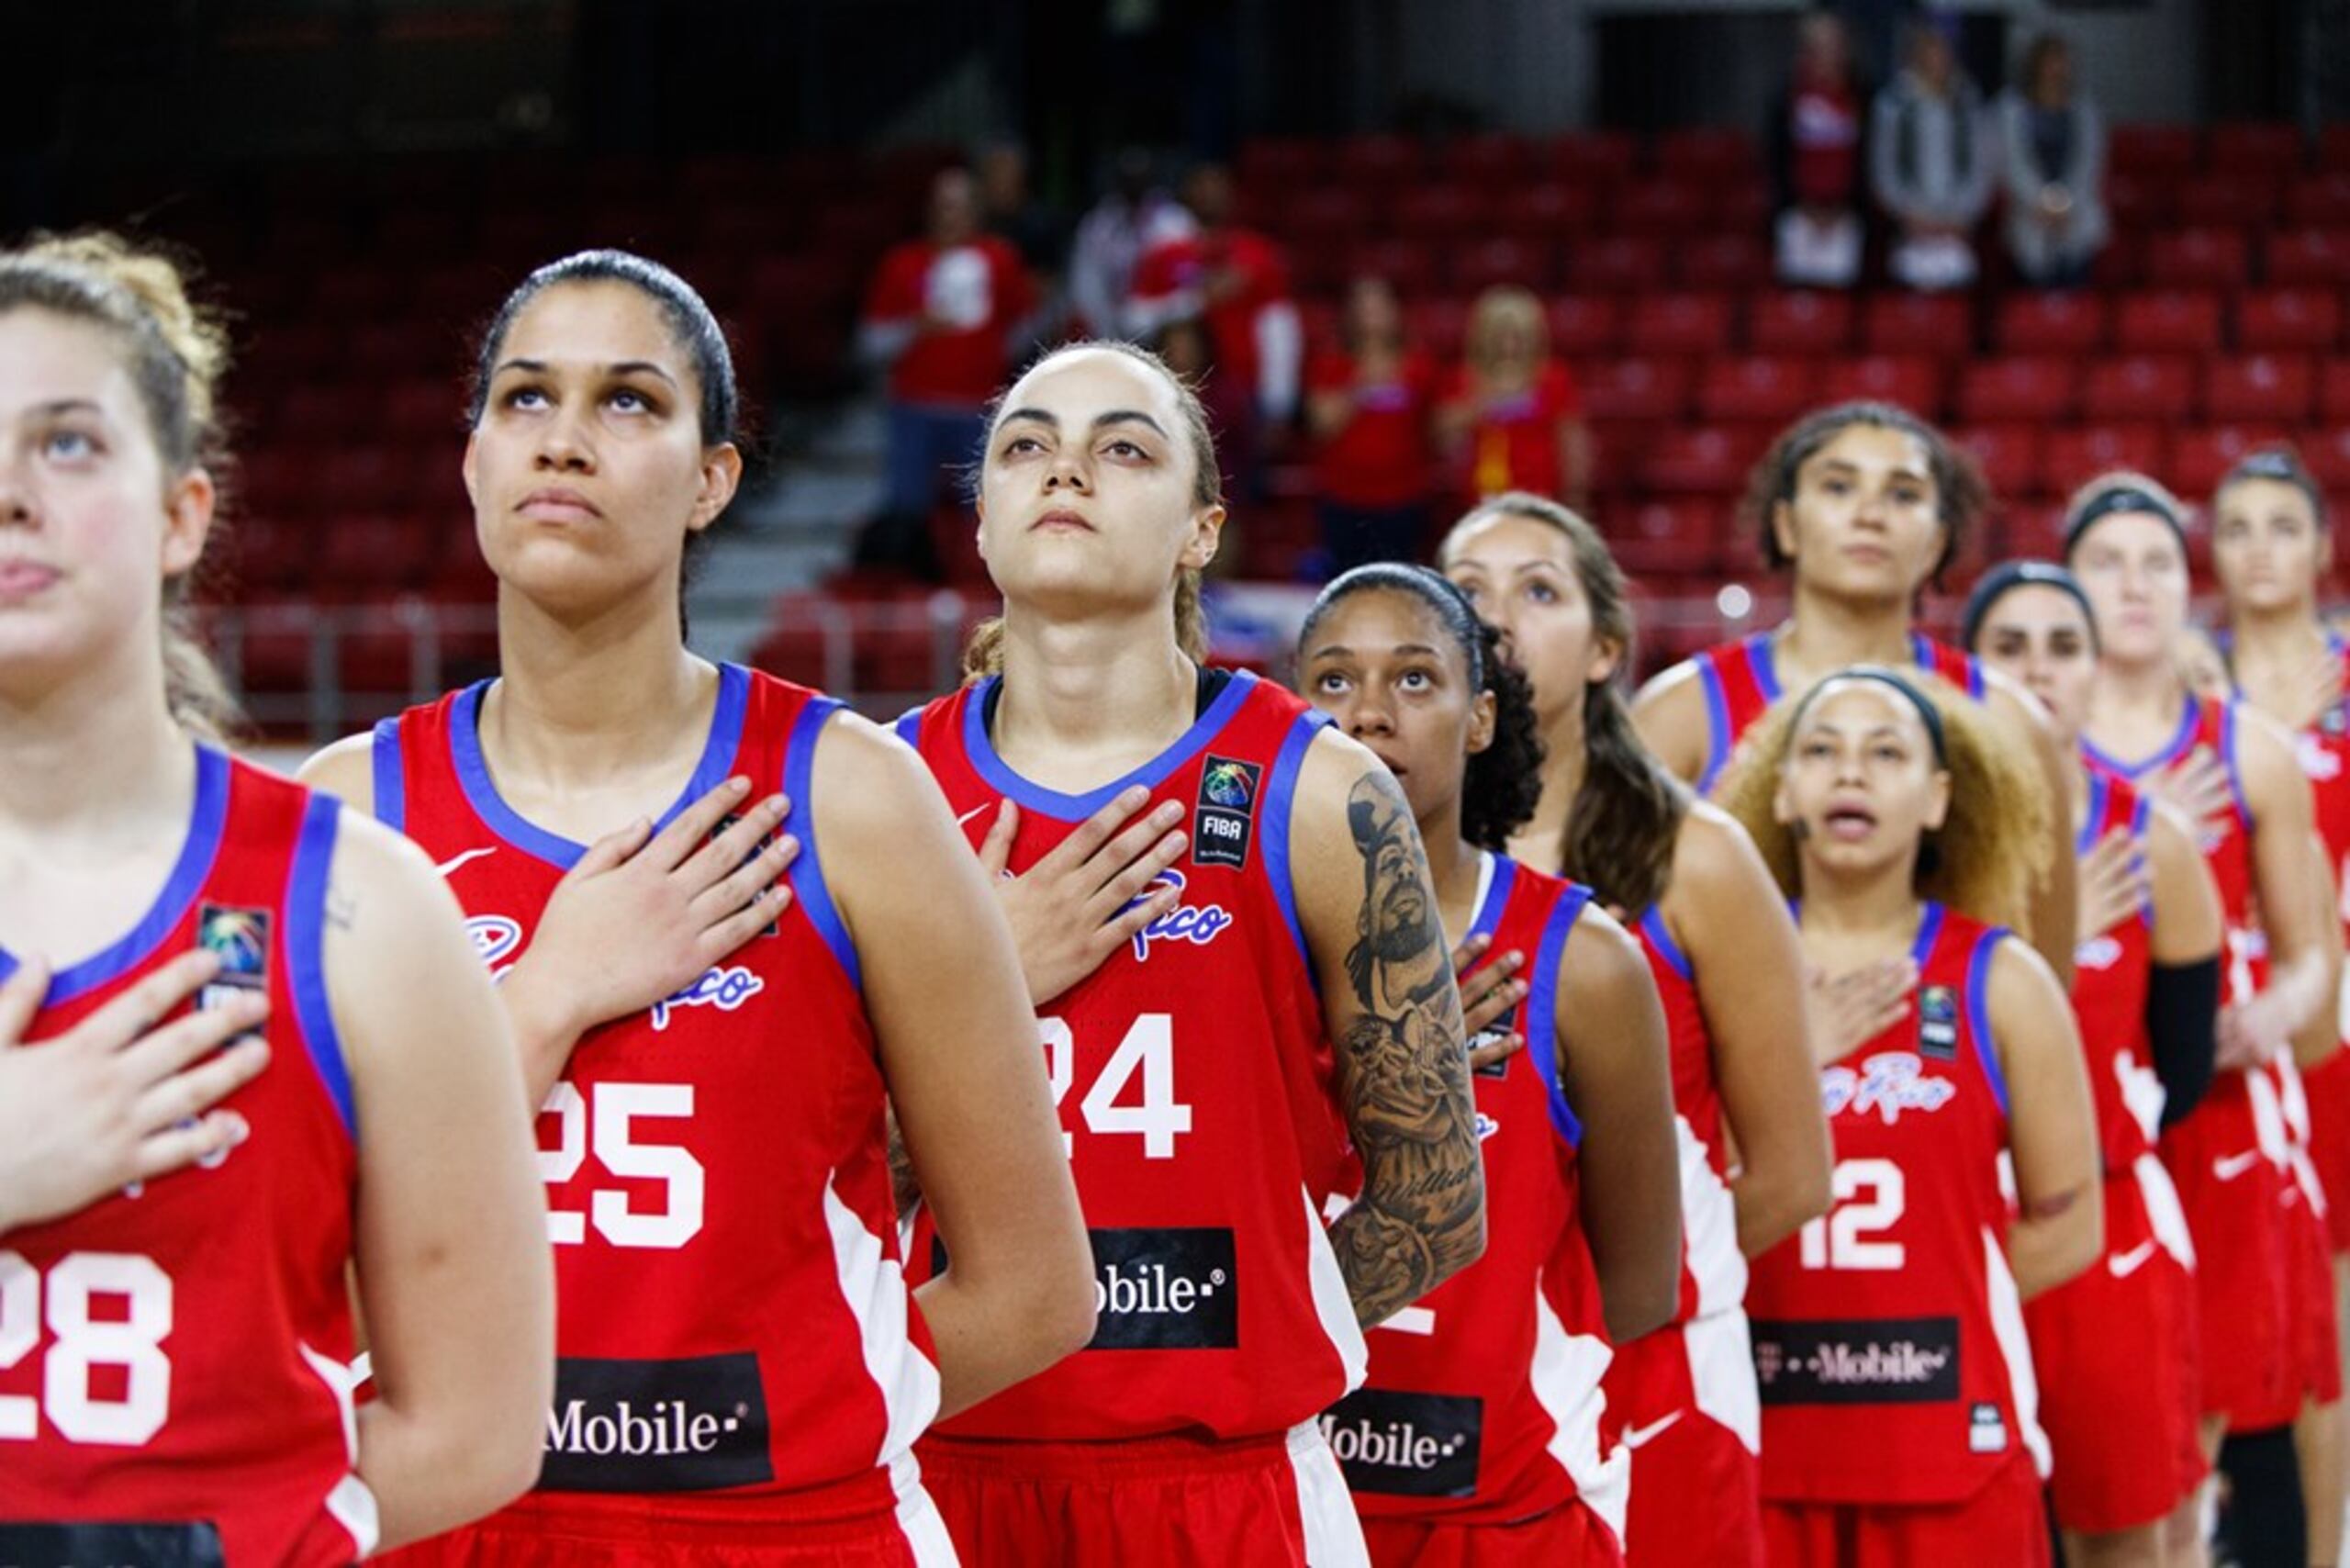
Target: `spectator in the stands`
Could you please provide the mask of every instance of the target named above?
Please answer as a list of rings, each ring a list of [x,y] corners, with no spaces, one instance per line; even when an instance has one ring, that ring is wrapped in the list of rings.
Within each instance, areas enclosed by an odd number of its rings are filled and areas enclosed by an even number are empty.
[[[1911,26],[1906,69],[1875,98],[1869,134],[1873,189],[1895,228],[1887,263],[1895,281],[1918,289],[1948,289],[1967,286],[1978,274],[1972,232],[1988,209],[2001,164],[1997,123],[1959,62],[1945,26],[1930,19]]]
[[[1079,224],[1069,264],[1069,296],[1079,330],[1097,336],[1116,336],[1128,330],[1126,303],[1137,259],[1153,244],[1188,235],[1197,226],[1188,211],[1158,183],[1153,156],[1144,148],[1131,147],[1118,152],[1110,190]]]
[[[1464,361],[1448,386],[1438,413],[1438,438],[1455,465],[1463,500],[1470,502],[1506,491],[1524,490],[1559,499],[1579,511],[1588,511],[1594,452],[1579,389],[1567,366],[1550,356],[1547,319],[1537,296],[1521,286],[1497,285],[1483,291],[1473,305],[1465,334]]]
[[[1789,286],[1846,288],[1858,282],[1863,257],[1862,151],[1866,95],[1854,68],[1847,28],[1838,16],[1811,11],[1798,21],[1796,54],[1786,90],[1774,103],[1765,132],[1774,191],[1774,247],[1778,277]]]
[[[1333,575],[1369,561],[1421,559],[1434,479],[1429,433],[1438,388],[1436,369],[1430,359],[1407,342],[1402,308],[1391,286],[1382,278],[1355,279],[1347,297],[1338,346],[1315,354],[1308,366],[1306,420],[1315,444],[1316,498],[1328,568]]]
[[[1295,415],[1300,386],[1302,334],[1283,253],[1270,239],[1234,222],[1235,192],[1229,173],[1218,164],[1196,167],[1183,183],[1182,200],[1198,225],[1194,231],[1161,240],[1146,249],[1136,263],[1129,292],[1127,326],[1130,335],[1147,341],[1172,320],[1197,316],[1207,323],[1218,366],[1252,393],[1253,412],[1262,421],[1285,422]]]
[[[1146,342],[1181,382],[1196,392],[1216,436],[1217,456],[1225,494],[1237,494],[1241,476],[1253,470],[1256,424],[1249,413],[1250,393],[1247,386],[1225,372],[1218,361],[1212,332],[1203,318],[1186,317],[1168,322]],[[1237,519],[1225,522],[1225,546],[1218,555],[1227,566],[1242,553],[1232,547],[1243,526]]]
[[[1015,350],[1014,334],[1035,308],[1035,288],[1015,249],[1004,240],[982,231],[978,190],[969,172],[954,167],[938,174],[931,188],[926,235],[896,247],[885,256],[867,299],[859,340],[867,357],[889,367],[886,482],[883,510],[858,550],[860,561],[916,566],[928,559],[927,515],[963,468],[978,459],[985,403],[1004,382]]]
[[[1029,182],[1029,163],[1024,151],[1015,143],[999,142],[985,147],[975,163],[985,229],[1013,244],[1030,271],[1040,282],[1058,277],[1067,256],[1068,232],[1060,215],[1034,194]]]
[[[2092,102],[2077,89],[2075,54],[2069,43],[2056,33],[2042,33],[2031,41],[2022,58],[2016,83],[1998,103],[2007,186],[2005,218],[2009,249],[2027,280],[2042,287],[2072,287],[2082,284],[2108,237],[2109,224],[2102,194],[2105,146],[2104,126]]]

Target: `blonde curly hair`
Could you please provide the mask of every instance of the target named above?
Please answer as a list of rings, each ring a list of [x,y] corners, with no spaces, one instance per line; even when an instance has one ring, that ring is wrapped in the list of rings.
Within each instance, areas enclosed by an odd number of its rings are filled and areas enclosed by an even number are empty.
[[[1943,825],[1921,840],[1914,886],[1919,894],[1989,924],[2008,926],[2030,941],[2032,890],[2049,870],[2048,803],[2030,737],[2008,720],[1931,675],[1906,670],[1891,673],[1930,702],[1942,721],[1951,787],[1949,810]],[[1718,792],[1718,802],[1742,823],[1783,892],[1792,899],[1803,891],[1797,837],[1774,815],[1774,799],[1794,736],[1796,718],[1823,687],[1855,672],[1842,669],[1823,678],[1799,697],[1775,705],[1740,743]]]

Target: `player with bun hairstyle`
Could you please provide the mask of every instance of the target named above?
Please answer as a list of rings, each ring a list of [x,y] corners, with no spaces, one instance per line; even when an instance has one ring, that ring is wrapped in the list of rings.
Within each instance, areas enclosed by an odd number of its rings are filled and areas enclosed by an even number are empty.
[[[1835,976],[1906,953],[1917,966],[1918,988],[1892,1021],[1844,1016],[1818,1045],[1823,1100],[1836,1147],[1835,1209],[1756,1261],[1750,1299],[1763,1410],[1762,1483],[1770,1561],[1832,1568],[1941,1562],[2046,1563],[2050,1552],[2040,1487],[2047,1462],[2020,1305],[2095,1263],[2102,1243],[2096,1131],[2077,1036],[2061,988],[2041,958],[2006,929],[2028,909],[2047,834],[2039,773],[1980,707],[1900,670],[1861,666],[1828,677],[1760,724],[1723,782],[1722,803],[1745,825],[1798,913],[1807,960]],[[2016,1206],[2002,1191],[2001,1154],[2012,1154]]]
[[[2206,1452],[2217,1454],[2222,1431],[2244,1437],[2299,1427],[2296,1447],[2311,1473],[2332,1470],[2340,1378],[2322,1233],[2292,1125],[2304,1122],[2296,1056],[2316,1063],[2334,1049],[2333,935],[2312,845],[2312,798],[2286,733],[2243,704],[2191,692],[2179,671],[2190,595],[2184,508],[2145,475],[2114,471],[2083,485],[2066,508],[2065,559],[2092,605],[2100,637],[2098,675],[2083,741],[2092,764],[2177,808],[2193,823],[2220,893],[2227,935],[2216,1078],[2199,1105],[2165,1132],[2162,1150],[2184,1204],[2197,1249]],[[2277,1528],[2297,1481],[2274,1440],[2231,1445],[2236,1519],[2255,1528]]]
[[[1986,573],[1966,603],[1964,643],[1972,655],[2033,693],[2076,758],[2069,806],[2083,897],[2073,995],[2098,1123],[2105,1192],[2105,1264],[2039,1296],[2025,1309],[2054,1462],[2050,1489],[2069,1562],[2146,1565],[2197,1560],[2197,1489],[2208,1468],[2198,1439],[2199,1343],[2192,1245],[2172,1179],[2152,1150],[2160,1127],[2190,1113],[2211,1079],[2222,928],[2217,890],[2186,822],[2121,779],[2091,768],[2077,748],[2097,678],[2098,636],[2086,594],[2069,573],[2049,562],[2009,561]]]
[[[1528,666],[1543,741],[1538,802],[1509,840],[1515,858],[1588,885],[1604,906],[1628,912],[1663,1001],[1671,1035],[1685,1248],[1669,1326],[1620,1346],[1608,1373],[1606,1426],[1634,1444],[1629,1544],[1642,1564],[1755,1562],[1762,1548],[1757,1461],[1759,1414],[1744,1306],[1747,1264],[1829,1204],[1830,1152],[1804,1030],[1804,973],[1794,923],[1742,831],[1648,755],[1628,716],[1618,677],[1629,666],[1634,629],[1623,576],[1591,524],[1552,500],[1516,492],[1483,503],[1455,525],[1439,552],[1440,566]],[[1894,963],[1863,980],[1885,1006],[1907,993],[1909,979]]]
[[[464,472],[483,552],[498,576],[501,674],[321,752],[308,771],[422,844],[469,909],[481,958],[498,973],[540,1118],[560,1309],[555,1383],[537,1490],[494,1518],[419,1550],[418,1563],[951,1562],[945,1529],[921,1484],[911,1444],[936,1411],[965,1407],[1075,1348],[1090,1327],[1081,1225],[1033,1058],[1033,1024],[1003,921],[920,765],[883,732],[803,687],[693,656],[684,643],[679,591],[688,545],[727,506],[740,473],[733,373],[725,338],[698,294],[666,267],[622,252],[585,252],[535,270],[508,297],[481,341]],[[901,1274],[884,1126],[893,1106],[957,1261],[911,1295]]]
[[[1299,700],[1248,674],[1205,669],[1197,585],[1225,521],[1214,446],[1198,398],[1154,356],[1129,345],[1087,342],[1045,355],[999,401],[979,479],[979,544],[1005,607],[967,650],[972,683],[901,720],[1002,888],[1045,1026],[1045,1056],[1094,1244],[1100,1327],[1090,1349],[933,1433],[923,1460],[966,1556],[1020,1563],[1360,1562],[1364,1549],[1343,1477],[1315,1418],[1361,1380],[1364,1327],[1382,1322],[1476,1260],[1484,1244],[1483,1191],[1459,998],[1408,799],[1377,758]],[[1324,1200],[1357,1183],[1360,1195],[1324,1230]],[[918,1271],[931,1255],[924,1225],[910,1257]]]
[[[223,336],[190,302],[173,264],[105,235],[0,252],[0,1040],[11,1067],[53,1067],[68,1119],[239,1036],[212,1070],[139,1096],[129,1119],[142,1133],[232,1090],[187,1136],[129,1145],[104,1128],[118,1190],[10,1184],[0,1215],[0,1557],[12,1561],[342,1563],[486,1513],[526,1486],[537,1462],[549,1377],[550,1292],[521,1090],[501,1014],[449,898],[415,848],[315,793],[230,758],[216,740],[229,711],[219,683],[173,620],[214,521]],[[353,1410],[353,1272],[380,1365],[377,1398]]]
[[[2065,761],[2035,705],[2001,678],[1986,678],[1965,655],[1916,631],[1917,600],[1958,554],[1990,507],[1990,493],[1975,461],[1933,426],[1900,407],[1862,400],[1815,410],[1782,432],[1751,474],[1742,512],[1757,531],[1763,564],[1791,579],[1789,619],[1777,628],[1708,650],[1656,676],[1642,689],[1632,710],[1642,736],[1673,773],[1710,794],[1741,737],[1771,704],[1835,668],[1863,662],[1930,672],[2002,714],[2036,757],[2045,783],[2049,880],[2038,890],[2024,932],[2062,980],[2069,980],[2075,922],[2073,865],[2062,831]]]
[[[1487,937],[1486,953],[1532,960],[1506,980],[1512,1013],[1494,1026],[1525,1034],[1530,1046],[1479,1070],[1475,1082],[1492,1205],[1484,1259],[1373,1333],[1368,1381],[1326,1416],[1379,1565],[1622,1562],[1627,1454],[1603,1428],[1601,1380],[1612,1342],[1630,1341],[1673,1315],[1680,1248],[1666,1025],[1639,945],[1582,888],[1504,857],[1501,850],[1535,807],[1541,749],[1528,686],[1456,587],[1422,567],[1384,564],[1360,567],[1333,581],[1315,600],[1299,637],[1300,680],[1313,702],[1389,766],[1413,802],[1447,932],[1457,941]],[[1476,1460],[1429,1470],[1407,1456],[1425,1439]],[[1466,971],[1469,991],[1511,970],[1493,957]]]

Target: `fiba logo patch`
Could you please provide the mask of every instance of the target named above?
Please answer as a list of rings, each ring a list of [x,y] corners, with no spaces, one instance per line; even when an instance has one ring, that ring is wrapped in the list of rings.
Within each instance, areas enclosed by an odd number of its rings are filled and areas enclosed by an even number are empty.
[[[1195,812],[1192,856],[1194,865],[1228,867],[1237,869],[1245,867],[1250,832],[1262,771],[1260,765],[1209,756],[1203,767]]]
[[[196,938],[198,947],[218,957],[220,968],[213,983],[251,988],[260,987],[266,983],[271,916],[267,910],[206,904],[200,908]]]
[[[1953,988],[1937,985],[1924,988],[1919,1001],[1919,1040],[1920,1055],[1929,1058],[1947,1061],[1955,1059],[1957,1038],[1958,1003]]]

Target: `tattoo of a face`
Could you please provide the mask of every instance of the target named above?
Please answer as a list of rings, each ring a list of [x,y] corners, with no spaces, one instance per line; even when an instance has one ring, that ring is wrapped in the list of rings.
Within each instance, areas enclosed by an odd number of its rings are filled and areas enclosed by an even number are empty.
[[[1476,1258],[1483,1242],[1483,1182],[1459,998],[1414,819],[1399,787],[1382,771],[1364,775],[1349,793],[1348,821],[1363,865],[1364,889],[1346,968],[1359,1013],[1337,1039],[1341,1091],[1364,1173],[1364,1195],[1332,1226],[1331,1238],[1360,1322],[1376,1325]]]
[[[891,1177],[893,1196],[901,1220],[920,1202],[921,1192],[904,1140],[901,1129],[892,1105],[887,1112],[887,1159]]]

